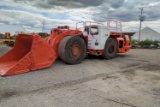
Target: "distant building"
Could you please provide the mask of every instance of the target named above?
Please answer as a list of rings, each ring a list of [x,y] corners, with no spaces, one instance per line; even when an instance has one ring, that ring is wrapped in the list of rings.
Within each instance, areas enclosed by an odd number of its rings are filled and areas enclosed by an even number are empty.
[[[160,40],[160,33],[159,33],[156,31],[148,27],[145,27],[145,28],[141,30],[141,33],[140,40],[147,40],[145,39],[154,40]],[[137,40],[139,39],[139,32],[138,32],[134,34],[132,38],[132,39]]]
[[[25,32],[25,30],[22,26],[16,25],[12,25],[0,24],[0,33],[5,34],[6,32],[10,32],[11,35],[13,35],[18,31]]]

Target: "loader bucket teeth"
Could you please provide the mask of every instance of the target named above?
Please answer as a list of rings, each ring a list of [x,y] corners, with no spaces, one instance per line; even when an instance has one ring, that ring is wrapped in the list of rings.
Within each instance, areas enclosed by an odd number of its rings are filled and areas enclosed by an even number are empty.
[[[57,58],[57,54],[47,42],[43,39],[37,35],[35,34],[19,34],[16,38],[15,44],[13,48],[1,57],[0,58],[0,76],[7,76],[12,75],[19,74],[31,71],[31,70],[35,70],[47,67],[51,65],[55,60]]]

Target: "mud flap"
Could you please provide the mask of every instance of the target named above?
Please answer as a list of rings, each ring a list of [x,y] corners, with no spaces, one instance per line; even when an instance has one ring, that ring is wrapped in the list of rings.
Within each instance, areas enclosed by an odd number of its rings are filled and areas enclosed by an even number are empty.
[[[1,57],[0,58],[0,75],[3,76],[7,76],[12,75],[19,74],[31,71],[31,70],[35,70],[48,67],[54,62],[57,57],[57,54],[47,42],[36,34],[19,34],[16,38],[15,44],[13,48],[14,49],[12,49]]]

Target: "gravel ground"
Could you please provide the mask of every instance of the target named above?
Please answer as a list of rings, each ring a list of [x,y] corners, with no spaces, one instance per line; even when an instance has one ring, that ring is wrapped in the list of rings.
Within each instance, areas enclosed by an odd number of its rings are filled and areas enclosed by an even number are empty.
[[[134,49],[132,49],[129,53],[123,54],[118,54],[116,58],[111,60],[106,60],[96,57],[89,57],[80,64],[76,65],[67,65],[57,59],[52,66],[46,69],[40,70],[19,75],[12,76],[8,77],[0,77],[0,105],[3,107],[160,107],[160,59],[159,61],[160,50]],[[5,53],[1,51],[5,47],[0,45],[0,55]]]

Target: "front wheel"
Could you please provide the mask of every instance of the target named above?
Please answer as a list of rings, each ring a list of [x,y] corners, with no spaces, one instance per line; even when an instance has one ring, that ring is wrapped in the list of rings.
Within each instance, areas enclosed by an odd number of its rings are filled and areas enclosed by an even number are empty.
[[[77,36],[68,36],[64,38],[60,43],[58,49],[58,54],[61,60],[65,62],[65,63],[72,64],[76,64],[81,63],[84,59],[86,55],[87,52],[85,51],[87,51],[85,42],[81,37]]]
[[[105,45],[104,51],[102,57],[107,59],[111,59],[115,57],[117,53],[118,49],[118,45],[116,40],[113,38],[108,38],[108,39]]]

